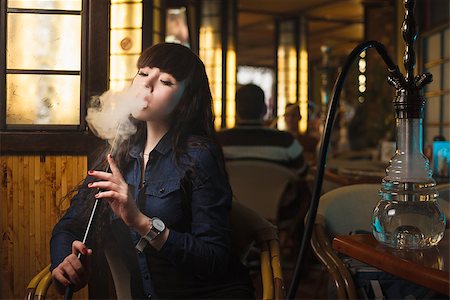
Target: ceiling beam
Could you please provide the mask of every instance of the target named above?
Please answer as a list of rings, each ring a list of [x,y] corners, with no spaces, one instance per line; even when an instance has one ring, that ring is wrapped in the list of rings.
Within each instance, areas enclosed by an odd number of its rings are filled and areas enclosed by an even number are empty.
[[[316,22],[335,23],[348,25],[359,24],[364,24],[364,21],[362,20],[342,19],[337,19],[322,17],[308,16],[306,17],[307,21]]]
[[[269,19],[260,20],[256,22],[245,25],[239,26],[239,29],[240,31],[243,30],[251,29],[255,27],[258,27],[265,24],[272,23],[274,22],[274,19],[272,18],[267,18]]]
[[[329,33],[331,31],[335,31],[351,26],[358,25],[360,25],[356,23],[354,24],[349,25],[347,24],[339,25],[335,26],[320,30],[314,31],[309,31],[308,34],[321,35],[319,34]]]

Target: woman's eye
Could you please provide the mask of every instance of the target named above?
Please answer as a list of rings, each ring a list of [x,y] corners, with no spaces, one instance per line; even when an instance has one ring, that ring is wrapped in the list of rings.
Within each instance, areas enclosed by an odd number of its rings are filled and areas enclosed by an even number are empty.
[[[163,85],[169,86],[173,86],[175,84],[171,82],[172,81],[160,80]]]
[[[145,77],[149,76],[148,75],[148,74],[141,71],[140,72],[139,70],[138,75]]]

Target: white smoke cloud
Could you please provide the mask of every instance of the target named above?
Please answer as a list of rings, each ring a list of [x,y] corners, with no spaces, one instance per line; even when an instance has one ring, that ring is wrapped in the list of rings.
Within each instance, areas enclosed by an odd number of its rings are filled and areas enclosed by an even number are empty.
[[[100,138],[108,141],[111,146],[114,147],[113,143],[117,144],[127,139],[136,132],[137,128],[129,119],[130,115],[134,114],[147,107],[147,103],[144,99],[146,92],[148,93],[145,88],[131,86],[121,91],[116,91],[108,90],[100,96],[95,96],[91,98],[90,106],[88,107],[86,119],[89,127],[94,134]]]

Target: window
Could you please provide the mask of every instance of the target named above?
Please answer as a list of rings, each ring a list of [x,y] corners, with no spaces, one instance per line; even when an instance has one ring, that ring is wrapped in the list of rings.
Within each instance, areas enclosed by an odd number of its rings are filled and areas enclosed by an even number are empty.
[[[86,17],[86,1],[78,0],[65,1],[61,0],[11,0],[2,2],[2,35],[1,42],[5,55],[2,59],[2,70],[4,74],[0,87],[2,105],[1,116],[2,130],[37,130],[42,129],[49,130],[65,128],[71,130],[77,130],[83,127],[83,108],[85,95],[84,80],[82,74],[84,60],[85,30],[84,21]]]
[[[90,134],[85,125],[85,102],[89,97],[105,92],[108,82],[109,29],[109,0],[0,0],[0,153],[41,153],[45,154],[56,153],[90,153],[98,141]]]
[[[430,72],[433,76],[433,82],[426,86],[425,91],[425,96],[427,100],[425,107],[425,130],[424,134],[426,143],[431,144],[435,136],[443,136],[446,140],[450,140],[450,117],[449,113],[450,107],[450,54],[449,50],[450,40],[450,31],[448,25],[443,28],[438,28],[422,36],[422,47],[423,53],[422,68],[423,72]]]

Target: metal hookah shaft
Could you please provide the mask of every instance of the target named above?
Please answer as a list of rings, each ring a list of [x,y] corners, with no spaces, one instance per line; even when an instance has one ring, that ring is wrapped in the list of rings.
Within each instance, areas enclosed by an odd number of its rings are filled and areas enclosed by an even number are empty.
[[[96,198],[92,209],[86,229],[83,238],[82,243],[86,245],[87,238],[91,228],[93,220],[95,216],[99,201],[101,201],[97,198]],[[75,285],[71,284],[66,288],[65,292],[64,299],[71,299],[73,295],[74,291],[74,286]],[[79,252],[76,257],[82,262],[84,262],[85,257],[86,256]],[[104,171],[109,173],[110,169],[109,164]],[[98,188],[96,194],[102,191]]]

